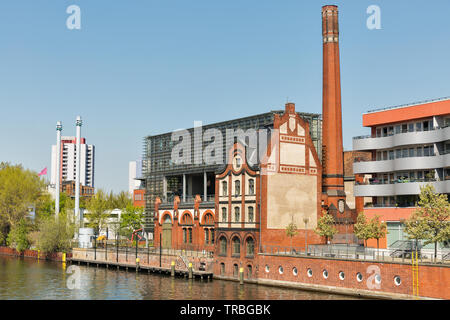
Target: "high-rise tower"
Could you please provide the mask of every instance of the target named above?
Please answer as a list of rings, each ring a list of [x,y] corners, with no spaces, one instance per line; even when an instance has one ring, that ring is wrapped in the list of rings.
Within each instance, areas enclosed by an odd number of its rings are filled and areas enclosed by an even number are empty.
[[[322,160],[323,162],[323,191],[328,197],[327,205],[332,208],[334,203],[335,208],[342,212],[345,205],[343,154],[342,123],[341,100],[340,70],[339,51],[339,34],[338,11],[337,6],[332,5],[322,6],[323,54],[323,144]]]

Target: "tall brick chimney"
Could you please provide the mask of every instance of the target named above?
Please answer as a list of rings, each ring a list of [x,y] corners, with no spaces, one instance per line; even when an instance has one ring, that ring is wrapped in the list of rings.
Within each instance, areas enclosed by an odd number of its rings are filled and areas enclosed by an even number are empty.
[[[323,110],[322,139],[323,150],[322,154],[323,170],[323,193],[326,193],[328,199],[327,204],[330,207],[332,203],[337,210],[339,198],[345,201],[344,182],[343,151],[342,126],[341,101],[340,68],[339,53],[339,36],[338,7],[333,5],[322,6],[323,51]]]

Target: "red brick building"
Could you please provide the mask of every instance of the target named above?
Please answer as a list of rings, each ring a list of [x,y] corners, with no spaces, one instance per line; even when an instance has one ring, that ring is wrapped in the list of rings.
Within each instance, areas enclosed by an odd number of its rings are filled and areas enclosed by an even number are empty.
[[[136,207],[140,207],[145,208],[145,189],[136,189],[134,190],[133,191],[133,205]]]

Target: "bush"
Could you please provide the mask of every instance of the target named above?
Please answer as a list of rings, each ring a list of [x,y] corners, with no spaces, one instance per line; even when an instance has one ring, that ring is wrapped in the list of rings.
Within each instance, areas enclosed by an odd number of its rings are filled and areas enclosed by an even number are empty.
[[[70,223],[64,215],[60,215],[58,219],[53,218],[55,217],[50,217],[42,219],[39,224],[39,233],[37,237],[37,246],[41,251],[46,253],[61,252],[66,252],[71,250],[71,241],[73,238],[75,229],[74,225]]]
[[[12,228],[7,237],[6,241],[8,246],[12,248],[15,248],[18,252],[22,252],[30,247],[30,242],[27,235],[28,235],[29,228],[25,219],[21,219],[18,224],[14,227]]]

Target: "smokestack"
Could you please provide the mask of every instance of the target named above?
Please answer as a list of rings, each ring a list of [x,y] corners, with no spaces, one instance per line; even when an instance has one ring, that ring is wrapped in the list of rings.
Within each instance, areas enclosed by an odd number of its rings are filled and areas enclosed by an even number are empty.
[[[341,99],[340,71],[339,50],[339,36],[338,7],[333,5],[322,6],[323,52],[323,109],[322,140],[323,150],[322,154],[323,170],[323,191],[329,196],[328,205],[332,203],[338,208],[338,199],[345,199],[344,184],[343,151],[342,128]]]
[[[82,224],[79,205],[80,199],[80,171],[81,149],[81,131],[82,121],[80,116],[77,116],[76,123],[76,175],[75,196],[75,215],[79,220],[80,218],[80,223],[82,226]]]
[[[60,206],[59,202],[60,198],[60,190],[61,168],[60,160],[61,154],[61,137],[62,125],[61,121],[58,121],[57,124],[56,128],[57,134],[56,155],[56,171],[57,169],[56,178],[56,184],[55,188],[56,193],[55,200],[55,216],[57,219],[60,211]]]

